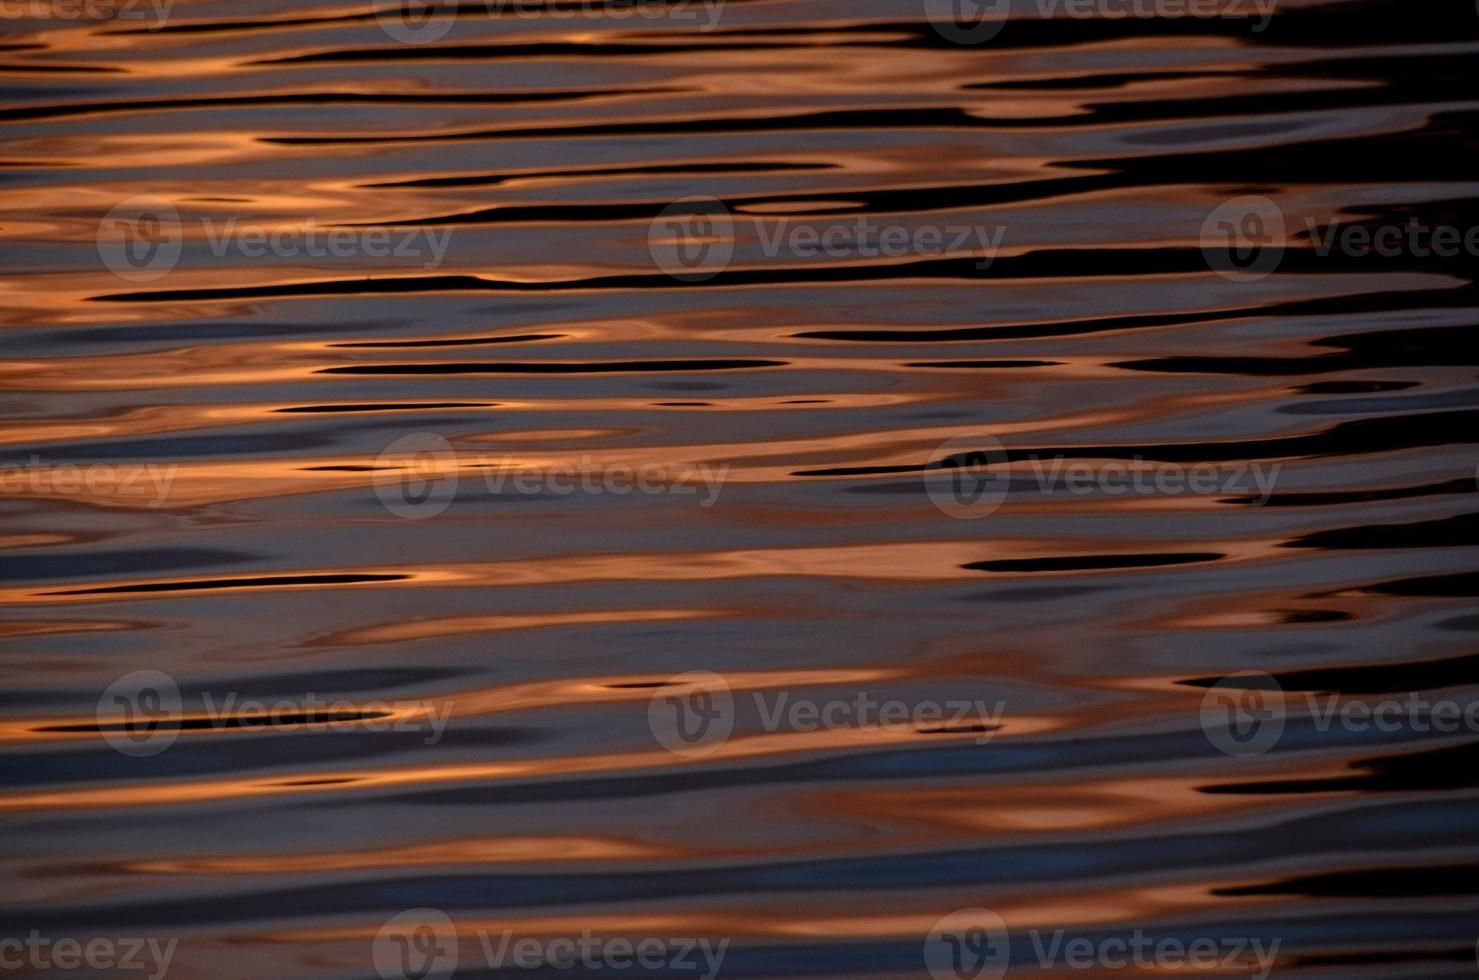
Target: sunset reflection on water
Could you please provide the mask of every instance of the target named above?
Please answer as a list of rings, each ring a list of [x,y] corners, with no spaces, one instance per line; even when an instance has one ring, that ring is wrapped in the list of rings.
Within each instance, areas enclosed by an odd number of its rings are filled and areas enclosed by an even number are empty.
[[[101,975],[134,939],[169,978],[692,975],[676,949],[708,950],[722,978],[1083,976],[1114,972],[1115,943],[1147,936],[1145,971],[1226,975],[1461,976],[1475,970],[1476,659],[1474,313],[1475,9],[1371,0],[1131,4],[1126,0],[1017,0],[956,21],[975,0],[693,0],[434,5],[267,0],[28,4],[0,10],[0,250],[0,509],[4,869],[0,972],[50,976],[69,942],[97,941]],[[531,970],[489,954],[522,938],[544,957]],[[551,943],[584,935],[595,960],[562,965]],[[619,942],[657,952],[645,967],[621,960]]]

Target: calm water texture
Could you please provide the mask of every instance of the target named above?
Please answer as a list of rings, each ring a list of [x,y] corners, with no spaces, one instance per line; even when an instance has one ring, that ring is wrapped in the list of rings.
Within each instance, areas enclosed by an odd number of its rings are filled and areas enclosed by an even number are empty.
[[[1134,936],[1273,948],[1276,976],[1468,976],[1475,970],[1479,732],[1468,706],[1478,680],[1474,252],[1436,253],[1411,237],[1476,225],[1479,21],[1473,4],[1286,0],[1270,16],[1078,17],[1085,4],[1020,2],[989,41],[959,45],[906,0],[730,0],[722,6],[467,8],[424,24],[326,0],[178,1],[163,21],[144,3],[111,20],[53,12],[0,22],[0,368],[1,820],[0,936],[174,942],[169,978],[444,976],[451,939],[464,976],[703,975],[690,961],[631,967],[606,950],[574,971],[491,962],[484,937],[726,941],[721,977],[992,977],[999,971],[1090,976],[1113,964],[1040,962],[1033,942]],[[943,916],[988,908],[1010,932],[935,930]],[[1402,232],[1382,254],[1321,236],[1351,227]],[[1325,707],[1399,703],[1383,728]],[[50,975],[41,953],[6,949],[12,973]],[[1461,712],[1444,732],[1413,699]]]

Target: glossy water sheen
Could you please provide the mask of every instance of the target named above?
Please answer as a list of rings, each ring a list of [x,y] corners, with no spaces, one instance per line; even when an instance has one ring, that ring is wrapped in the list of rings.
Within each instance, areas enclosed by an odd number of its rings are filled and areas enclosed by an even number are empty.
[[[955,46],[903,0],[731,0],[710,33],[670,19],[465,16],[434,46],[391,42],[366,8],[315,0],[180,1],[164,30],[70,20],[5,22],[0,154],[3,459],[14,469],[173,467],[168,496],[30,488],[1,498],[3,935],[179,938],[169,977],[376,977],[371,939],[393,914],[442,909],[461,932],[464,975],[486,975],[475,932],[730,939],[722,977],[925,977],[925,935],[949,911],[986,906],[1010,926],[1014,971],[1033,969],[1029,932],[1279,939],[1278,975],[1464,975],[1474,970],[1479,752],[1474,732],[1321,730],[1299,709],[1273,751],[1242,759],[1217,751],[1199,724],[1207,686],[1240,670],[1272,673],[1291,697],[1465,699],[1477,681],[1473,257],[1317,255],[1304,222],[1473,224],[1479,28],[1471,3],[1286,2],[1262,33],[1241,19],[1046,19],[1028,2],[990,44]],[[102,265],[94,238],[110,207],[139,193],[168,197],[187,220],[451,233],[445,259],[220,255],[193,233],[175,270],[149,283],[119,279]],[[892,258],[766,254],[752,228],[852,220],[906,226],[1000,225],[1000,248]],[[1281,467],[1272,495],[1039,491],[1031,459]],[[969,724],[766,730],[751,695],[1004,703],[989,739]],[[1288,252],[1273,276],[1241,283],[1210,272],[1198,238],[1212,208],[1245,193],[1270,197],[1289,215]],[[711,195],[744,217],[729,268],[697,283],[664,276],[648,249],[653,217],[686,195]],[[140,668],[166,672],[180,687],[187,721],[165,752],[129,757],[100,739],[95,705],[113,679]],[[669,753],[649,728],[649,700],[668,677],[696,669],[724,674],[739,706],[733,738],[706,756]],[[560,464],[658,466],[671,477],[727,465],[721,497],[489,487],[490,471]],[[443,436],[456,451],[457,499],[426,520],[398,517],[374,492],[394,440]],[[988,434],[1007,447],[1012,492],[989,519],[955,519],[933,503],[940,459]],[[208,701],[302,700],[348,703],[338,725],[191,724]],[[408,703],[451,708],[435,745]]]

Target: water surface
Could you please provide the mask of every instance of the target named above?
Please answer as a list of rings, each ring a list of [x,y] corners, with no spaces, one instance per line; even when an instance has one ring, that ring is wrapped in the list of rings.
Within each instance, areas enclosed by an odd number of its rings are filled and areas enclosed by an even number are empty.
[[[727,940],[722,977],[926,977],[935,924],[957,909],[988,908],[1006,923],[1013,975],[1037,971],[1032,935],[1276,942],[1280,976],[1459,976],[1474,971],[1478,731],[1418,725],[1428,708],[1404,709],[1394,725],[1321,724],[1309,705],[1469,701],[1476,688],[1474,251],[1320,249],[1329,228],[1474,227],[1479,21],[1471,4],[1295,1],[1220,17],[1086,17],[1022,2],[984,43],[964,45],[906,0],[748,0],[708,6],[462,8],[434,43],[367,6],[312,0],[178,2],[165,17],[7,19],[0,51],[0,317],[3,696],[4,936],[177,940],[169,977],[394,977],[395,915],[438,909],[460,940],[460,975],[702,975],[679,965],[495,971],[477,935]],[[1246,751],[1208,720],[1224,703],[1285,722],[1275,741]],[[1206,245],[1222,217],[1273,250],[1231,255]],[[837,708],[811,727],[787,713],[798,702]],[[979,703],[987,712],[930,719],[921,707]],[[968,956],[957,977],[999,976]],[[908,709],[887,725],[868,704]]]

